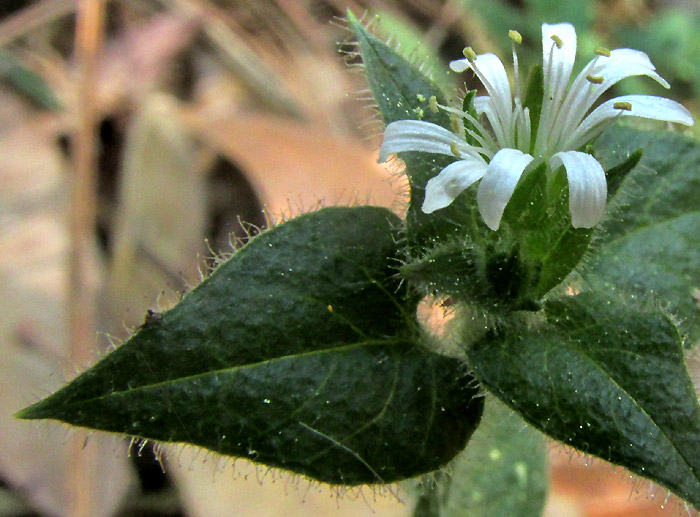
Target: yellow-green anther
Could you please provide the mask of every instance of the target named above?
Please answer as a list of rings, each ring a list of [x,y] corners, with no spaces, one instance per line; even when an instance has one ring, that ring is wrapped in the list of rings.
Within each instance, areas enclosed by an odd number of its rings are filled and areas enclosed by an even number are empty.
[[[426,99],[425,96],[419,93],[419,94],[416,95],[418,101],[421,102],[425,102]]]
[[[450,145],[450,149],[453,155],[458,158],[461,158],[461,154],[459,150],[458,146],[456,142],[452,142]]]
[[[551,37],[551,38],[554,42],[559,50],[560,49],[561,49],[563,45],[563,43],[562,39],[558,36],[554,34]]]
[[[465,47],[463,51],[463,55],[471,62],[475,61],[477,59],[477,55],[472,48],[473,47]]]
[[[594,51],[595,54],[607,57],[611,57],[611,51],[608,49],[604,47],[597,47]]]
[[[459,133],[462,131],[462,127],[460,121],[457,117],[453,116],[451,116],[451,127],[454,133]]]
[[[439,110],[438,104],[436,96],[431,96],[429,99],[429,108],[432,112],[437,113]]]
[[[517,31],[513,30],[509,30],[508,34],[510,39],[515,43],[517,44],[521,44],[522,42],[522,38],[521,34]]]
[[[613,104],[613,108],[616,109],[628,111],[632,111],[632,104],[629,102],[616,102]]]
[[[587,75],[586,78],[588,81],[594,84],[601,84],[604,82],[604,78],[601,76],[599,76]]]

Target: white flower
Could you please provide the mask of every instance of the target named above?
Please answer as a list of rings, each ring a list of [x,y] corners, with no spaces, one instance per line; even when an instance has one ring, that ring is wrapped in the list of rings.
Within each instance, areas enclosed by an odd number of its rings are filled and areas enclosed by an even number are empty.
[[[407,151],[419,151],[454,156],[459,159],[446,167],[427,183],[423,212],[429,213],[447,206],[464,190],[481,178],[476,201],[486,224],[493,230],[498,229],[504,210],[525,170],[544,162],[548,167],[548,175],[562,165],[566,171],[569,187],[569,205],[573,227],[591,228],[599,222],[605,211],[607,187],[604,169],[594,157],[578,150],[595,138],[618,116],[633,116],[692,125],[694,120],[688,110],[676,102],[665,98],[642,95],[627,95],[609,100],[590,111],[597,99],[612,86],[625,77],[642,75],[650,77],[668,89],[668,83],[660,76],[646,54],[632,49],[596,49],[596,55],[569,85],[576,52],[576,32],[571,24],[543,24],[543,53],[544,95],[540,117],[535,132],[529,111],[522,104],[515,44],[520,42],[520,34],[511,30],[515,78],[513,95],[504,65],[495,54],[476,55],[470,48],[465,49],[466,58],[451,62],[452,71],[460,72],[471,69],[484,85],[488,95],[474,98],[476,118],[460,110],[440,105],[459,119],[459,134],[429,122],[413,120],[396,121],[387,126],[380,152],[380,162],[386,161],[389,155]],[[472,144],[465,140],[465,125]],[[435,99],[431,99],[431,108],[436,109]]]

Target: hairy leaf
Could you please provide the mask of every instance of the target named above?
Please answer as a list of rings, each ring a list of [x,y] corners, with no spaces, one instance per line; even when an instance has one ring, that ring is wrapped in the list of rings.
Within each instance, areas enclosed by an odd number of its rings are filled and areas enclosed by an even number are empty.
[[[76,425],[158,440],[199,445],[224,454],[248,458],[272,466],[286,468],[330,483],[354,484],[392,482],[439,468],[461,450],[481,417],[482,398],[474,398],[476,389],[460,362],[420,348],[414,321],[416,300],[406,296],[393,269],[397,259],[394,230],[398,218],[382,207],[330,208],[295,218],[253,239],[171,310],[161,315],[151,314],[132,339],[57,393],[17,414],[22,418],[52,418]]]
[[[350,12],[347,17],[358,41],[364,68],[371,90],[385,124],[400,120],[414,119],[434,123],[452,131],[450,118],[442,109],[435,113],[428,107],[428,100],[434,95],[441,104],[447,104],[446,97],[437,84],[410,62],[369,32]],[[411,197],[407,215],[407,235],[412,254],[419,254],[424,246],[432,247],[437,240],[464,235],[467,229],[480,225],[482,229],[486,227],[476,215],[475,189],[470,189],[449,206],[432,214],[424,214],[421,209],[424,198],[425,185],[446,166],[453,162],[454,158],[420,152],[404,152],[399,156],[405,164],[405,171],[409,180]]]
[[[672,219],[688,213],[700,210],[700,173],[700,141],[678,133],[635,129],[626,125],[618,124],[604,132],[596,141],[594,146],[596,156],[607,170],[619,164],[637,151],[643,148],[643,154],[639,163],[627,176],[612,202],[615,205],[604,225],[608,239],[612,239],[630,231]]]
[[[601,237],[602,245],[584,270],[584,276],[596,286],[602,281],[606,289],[617,287],[631,289],[671,304],[671,309],[683,322],[683,328],[689,335],[688,345],[700,342],[700,309],[693,295],[700,286],[700,174],[700,144],[698,140],[674,133],[636,130],[625,126],[610,128],[596,142],[597,154],[605,165],[619,163],[640,148],[644,150],[641,161],[627,176],[613,201],[612,214],[604,223],[604,232]]]
[[[537,428],[569,445],[619,465],[665,486],[696,506],[700,505],[700,407],[685,366],[678,328],[668,316],[658,311],[640,308],[634,297],[622,298],[583,293],[546,304],[547,321],[503,335],[494,333],[473,345],[468,352],[475,375],[485,386]]]

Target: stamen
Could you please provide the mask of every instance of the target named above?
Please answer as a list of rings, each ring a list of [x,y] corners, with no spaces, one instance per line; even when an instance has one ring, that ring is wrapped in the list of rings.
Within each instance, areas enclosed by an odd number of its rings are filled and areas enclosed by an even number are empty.
[[[473,47],[465,47],[463,50],[463,54],[467,59],[469,61],[472,63],[477,59],[477,55],[472,48]]]
[[[459,118],[453,116],[452,118],[451,116],[451,127],[454,133],[461,133],[462,129],[462,124]]]
[[[551,37],[551,38],[554,42],[559,50],[560,49],[561,49],[563,45],[563,40],[558,36],[554,34]]]
[[[616,102],[613,104],[613,108],[616,109],[628,111],[632,111],[632,104],[629,102]]]
[[[608,49],[604,47],[597,47],[594,51],[594,53],[601,56],[610,57],[612,52]]]
[[[436,96],[431,96],[429,100],[429,109],[434,113],[438,113],[439,109],[437,100]]]
[[[468,113],[448,106],[438,105],[440,109],[464,119],[470,123],[477,131],[465,127],[465,131],[481,145],[481,148],[474,146],[473,147],[475,151],[489,156],[490,159],[499,148],[496,142],[483,125],[478,120]]]
[[[522,44],[522,37],[519,32],[513,30],[509,30],[509,36],[512,41],[512,50],[514,70],[514,75],[515,97],[516,101],[521,98],[521,93],[519,77],[519,72],[518,59],[516,49],[516,44]]]
[[[586,78],[590,83],[597,84],[602,84],[604,81],[604,77],[600,76],[587,75]]]
[[[458,145],[456,142],[451,142],[450,147],[450,149],[453,155],[457,158],[461,158],[461,154],[459,150]]]
[[[421,102],[425,102],[426,100],[425,96],[419,93],[419,94],[416,95],[418,101]]]

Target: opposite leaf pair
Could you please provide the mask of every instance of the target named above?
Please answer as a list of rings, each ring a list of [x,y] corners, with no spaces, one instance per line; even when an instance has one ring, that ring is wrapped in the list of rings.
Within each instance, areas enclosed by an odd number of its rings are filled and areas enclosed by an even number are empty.
[[[700,319],[689,293],[700,284],[700,265],[696,237],[700,232],[700,212],[695,201],[700,194],[700,143],[683,137],[611,127],[604,135],[595,158],[609,171],[632,156],[631,165],[616,169],[644,189],[645,197],[627,198],[628,188],[614,189],[615,216],[605,221],[606,231],[586,268],[577,270],[582,291],[574,296],[550,291],[578,263],[591,235],[561,224],[540,228],[552,213],[528,207],[527,194],[546,198],[547,186],[563,190],[542,166],[523,178],[507,205],[499,232],[482,231],[473,197],[466,192],[443,209],[427,215],[421,208],[427,183],[454,162],[455,154],[401,151],[412,190],[406,222],[378,207],[330,208],[295,218],[254,238],[162,318],[149,319],[131,340],[57,393],[19,413],[21,418],[53,418],[76,425],[160,440],[186,442],[305,474],[326,482],[352,485],[391,482],[439,469],[464,449],[480,422],[486,388],[540,430],[565,443],[627,467],[666,486],[695,505],[700,506],[700,409],[683,361],[683,336],[700,339]],[[370,84],[387,124],[424,113],[423,121],[448,129],[452,112],[422,110],[427,98],[444,99],[439,88],[350,16],[350,23],[358,38]],[[447,295],[454,284],[469,285],[454,300],[493,316],[487,330],[452,336],[464,348],[462,359],[437,354],[416,321],[416,306],[424,292]],[[570,72],[561,67],[574,58],[553,56],[566,50],[564,36],[557,35],[549,56],[554,92],[564,95]],[[512,110],[515,127],[526,128],[525,110],[535,105],[524,102],[520,109],[498,105],[482,111],[492,127]],[[504,289],[513,271],[521,274],[536,305],[499,303],[524,291]],[[542,108],[536,132],[530,117],[530,134],[550,133],[546,140],[529,139],[551,153],[558,145]],[[686,320],[683,333],[654,296]],[[630,172],[639,159],[636,149],[645,148],[643,162]],[[511,133],[491,137],[506,144]],[[541,486],[536,503],[525,508],[541,508]],[[515,131],[514,146],[524,142]],[[653,250],[653,242],[663,242],[665,247]],[[563,221],[559,204],[553,214]]]

